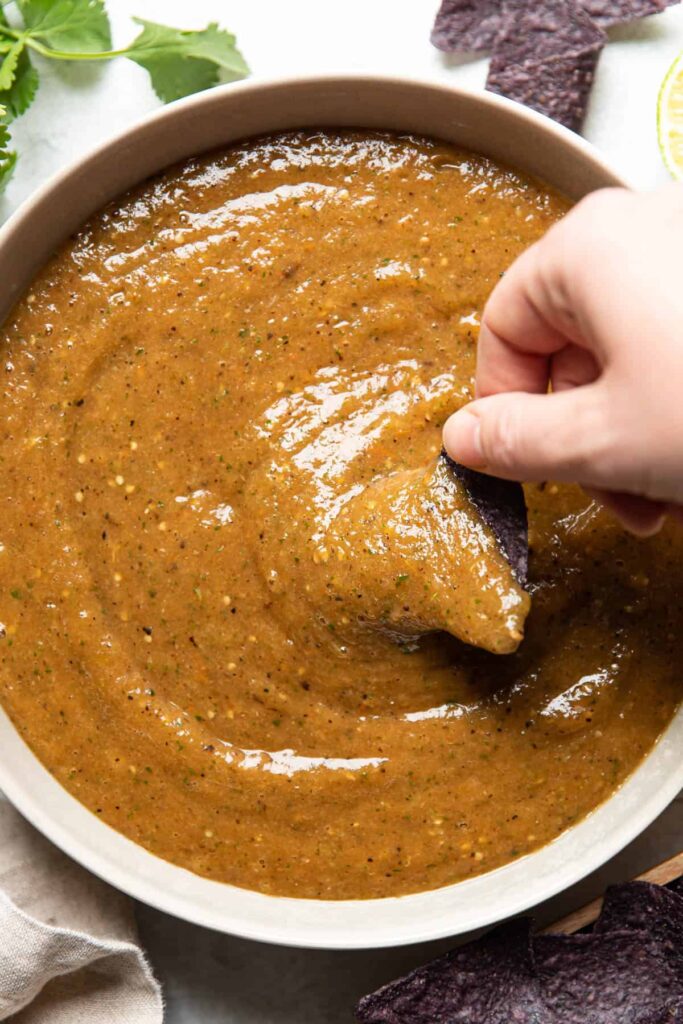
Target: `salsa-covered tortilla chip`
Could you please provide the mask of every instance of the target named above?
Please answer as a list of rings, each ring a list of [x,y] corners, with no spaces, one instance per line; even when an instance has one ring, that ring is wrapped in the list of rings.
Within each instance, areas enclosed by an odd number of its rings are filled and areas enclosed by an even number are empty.
[[[319,563],[323,591],[348,612],[335,629],[335,637],[352,638],[371,629],[403,643],[432,632],[445,631],[466,643],[497,654],[511,654],[520,646],[531,600],[517,577],[526,571],[526,511],[521,486],[484,477],[456,467],[445,458],[438,458],[419,468],[402,470],[375,479],[350,498],[328,528],[325,546],[344,555],[331,578],[324,562]],[[306,594],[310,600],[312,577],[308,568]]]
[[[482,520],[495,536],[502,553],[511,567],[516,580],[522,587],[526,586],[528,575],[528,518],[523,489],[520,484],[471,470],[454,461],[444,452],[443,457],[455,476],[459,479]]]

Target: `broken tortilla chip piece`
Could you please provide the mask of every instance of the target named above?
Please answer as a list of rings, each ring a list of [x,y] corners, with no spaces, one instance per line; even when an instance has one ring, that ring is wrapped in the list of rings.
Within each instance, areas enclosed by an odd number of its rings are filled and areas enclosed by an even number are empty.
[[[582,5],[593,20],[602,27],[606,28],[626,23],[661,12],[668,6],[679,0],[581,0]]]
[[[437,48],[447,52],[483,52],[492,49],[503,24],[503,0],[443,0],[435,20],[431,36],[431,43]]]
[[[540,1020],[555,1024],[649,1024],[675,1020],[671,1012],[680,1007],[681,986],[669,951],[648,932],[617,930],[601,934],[543,935],[533,939],[533,957],[541,991],[544,1010]]]
[[[683,897],[673,889],[641,881],[608,887],[600,916],[595,926],[595,932],[605,932],[617,929],[644,931],[655,936],[676,950],[678,968],[683,982]]]
[[[683,1021],[683,900],[675,891],[647,883],[635,882],[608,888],[600,917],[591,933],[532,935],[529,919],[512,921],[389,984],[361,1000],[355,1013],[362,1024],[597,1024],[674,1024]]]
[[[555,120],[570,129],[578,133],[584,121],[601,47],[578,54],[552,57],[542,62],[528,61],[521,64],[508,64],[504,58],[494,57],[491,62],[486,87],[491,91],[519,102]]]
[[[526,0],[504,0],[504,16],[501,34],[496,38],[495,53],[509,64],[522,64],[526,62],[542,63],[552,57],[568,57],[601,47],[606,41],[606,34],[592,19],[577,0],[546,0],[532,5]]]
[[[683,899],[683,876],[671,882],[668,886],[668,889]]]
[[[364,997],[356,1009],[357,1019],[364,1024],[443,1024],[450,1021],[460,1024],[509,1024],[513,1021],[528,1024],[539,1019],[540,1002],[533,970],[529,920],[521,919],[502,925],[476,942],[463,946]]]
[[[493,52],[487,85],[490,90],[525,104],[576,131],[580,129],[583,122],[600,52],[606,41],[605,29],[664,11],[667,7],[677,5],[681,0],[443,0],[434,24],[431,39],[436,48],[451,52]]]
[[[526,0],[505,0],[506,27],[497,40],[488,75],[487,89],[524,104],[576,131],[580,129],[585,115],[599,57],[606,38],[605,33],[574,0],[551,4],[547,3],[530,8]]]

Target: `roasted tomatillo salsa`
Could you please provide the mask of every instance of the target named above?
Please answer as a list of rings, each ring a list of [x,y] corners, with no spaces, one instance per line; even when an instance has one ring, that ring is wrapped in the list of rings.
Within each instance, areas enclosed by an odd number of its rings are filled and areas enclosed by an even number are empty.
[[[531,556],[529,594],[520,585],[438,453],[445,416],[471,398],[478,323],[487,296],[510,262],[567,210],[564,199],[519,174],[434,140],[380,133],[316,131],[261,138],[172,169],[106,208],[57,254],[7,321],[0,345],[0,697],[21,734],[60,782],[101,819],[160,856],[210,878],[270,893],[331,899],[382,897],[438,887],[496,867],[553,839],[610,795],[650,749],[679,702],[683,633],[679,588],[682,543],[672,527],[646,543],[628,536],[578,490],[549,484],[528,487]]]

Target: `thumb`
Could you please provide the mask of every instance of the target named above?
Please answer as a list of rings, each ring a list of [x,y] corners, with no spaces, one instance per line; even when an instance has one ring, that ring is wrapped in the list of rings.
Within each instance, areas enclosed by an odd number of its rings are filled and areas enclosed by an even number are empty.
[[[525,481],[543,480],[549,477],[559,481],[587,483],[607,487],[615,485],[609,480],[610,470],[611,430],[606,422],[598,386],[589,385],[552,394],[502,393],[473,401],[450,417],[444,426],[443,439],[445,450],[455,460],[467,466],[504,478]]]

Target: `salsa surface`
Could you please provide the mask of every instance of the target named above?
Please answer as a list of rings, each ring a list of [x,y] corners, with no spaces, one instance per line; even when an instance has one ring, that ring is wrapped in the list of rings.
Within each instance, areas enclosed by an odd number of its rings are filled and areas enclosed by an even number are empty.
[[[344,507],[400,472],[418,472],[438,458],[442,421],[471,396],[478,320],[489,292],[511,261],[565,212],[565,201],[529,179],[436,141],[374,133],[308,132],[259,139],[173,169],[108,207],[52,260],[6,323],[0,343],[0,700],[25,739],[58,780],[103,820],[158,855],[208,877],[269,893],[318,898],[375,898],[438,887],[503,864],[553,839],[610,795],[651,748],[682,696],[683,613],[678,595],[682,541],[672,527],[648,542],[634,540],[574,488],[529,487],[532,607],[520,649],[506,656],[474,648],[441,631],[421,636],[390,622],[435,580],[436,562],[389,572],[368,541],[354,548],[342,517]],[[435,560],[452,549],[447,536],[432,549]]]

